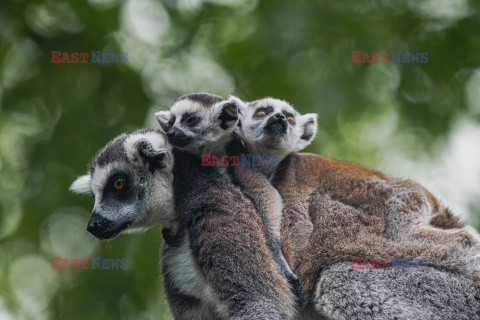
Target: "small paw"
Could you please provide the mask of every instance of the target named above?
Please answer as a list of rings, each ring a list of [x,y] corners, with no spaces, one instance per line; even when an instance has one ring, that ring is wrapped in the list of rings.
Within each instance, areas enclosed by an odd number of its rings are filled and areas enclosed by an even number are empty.
[[[289,270],[285,270],[284,273],[285,276],[289,282],[289,283],[298,282],[298,278],[297,275],[295,275],[292,271],[288,269]]]

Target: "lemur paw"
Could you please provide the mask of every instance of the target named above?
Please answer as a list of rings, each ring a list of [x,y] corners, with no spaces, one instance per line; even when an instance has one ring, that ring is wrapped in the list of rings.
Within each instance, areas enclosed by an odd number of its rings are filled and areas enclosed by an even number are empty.
[[[289,282],[290,283],[292,283],[296,281],[298,282],[298,278],[296,274],[295,274],[290,270],[285,270],[284,273],[285,276]]]

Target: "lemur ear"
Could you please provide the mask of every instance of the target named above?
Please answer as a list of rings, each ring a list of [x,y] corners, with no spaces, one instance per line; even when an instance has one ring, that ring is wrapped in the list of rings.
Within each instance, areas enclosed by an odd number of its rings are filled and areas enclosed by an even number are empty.
[[[247,103],[246,103],[237,97],[232,95],[231,94],[228,98],[228,99],[234,101],[238,107],[238,111],[239,119],[237,123],[237,127],[235,129],[238,135],[241,136],[242,119],[246,119],[245,118],[248,113],[248,107]]]
[[[172,113],[169,111],[160,111],[155,113],[155,116],[159,123],[163,131],[166,132],[170,129],[169,128],[168,124],[172,117]]]
[[[313,113],[302,115],[298,116],[298,124],[301,129],[301,135],[298,142],[296,151],[300,151],[309,145],[313,140],[317,132],[317,119],[318,115]]]
[[[79,194],[89,195],[93,195],[93,194],[90,187],[91,176],[89,175],[85,175],[78,177],[72,184],[69,189],[72,192]]]
[[[165,168],[168,164],[171,157],[169,156],[171,152],[168,146],[164,135],[158,132],[151,132],[144,134],[130,137],[125,143],[125,147],[128,159],[136,166],[149,169],[153,173],[155,170]]]
[[[237,125],[239,117],[238,112],[238,107],[236,102],[231,100],[227,100],[221,102],[214,106],[214,117],[218,120],[220,127],[224,130],[232,129]]]
[[[237,97],[232,95],[231,94],[228,98],[228,100],[234,101],[237,106],[238,110],[238,114],[241,115],[245,114],[245,112],[247,108],[247,104],[243,101]]]
[[[144,139],[137,141],[136,146],[139,157],[143,163],[144,166],[148,166],[149,170],[153,173],[155,170],[165,168],[166,164],[168,149],[156,149],[147,139]]]

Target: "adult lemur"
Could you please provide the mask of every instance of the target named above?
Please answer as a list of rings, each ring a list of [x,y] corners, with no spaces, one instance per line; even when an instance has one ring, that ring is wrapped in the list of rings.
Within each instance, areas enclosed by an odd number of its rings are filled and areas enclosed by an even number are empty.
[[[249,152],[254,155],[279,156],[282,161],[276,169],[262,168],[262,172],[268,177],[279,192],[284,202],[285,217],[289,220],[288,234],[284,243],[284,253],[301,281],[304,294],[307,299],[312,299],[313,290],[322,268],[333,263],[350,259],[353,255],[368,258],[390,257],[427,258],[429,265],[467,274],[475,279],[477,272],[473,264],[469,263],[473,256],[479,253],[480,237],[474,229],[461,223],[424,188],[413,181],[395,179],[379,171],[372,170],[353,163],[328,159],[318,155],[294,153],[298,148],[311,140],[316,132],[316,117],[304,118],[287,102],[270,98],[266,98],[245,104],[235,99],[241,110],[240,124],[236,132],[244,141]]]
[[[159,224],[175,232],[163,234],[170,242],[163,247],[162,258],[165,294],[174,318],[182,320],[207,319],[267,319],[276,320],[292,318],[294,301],[287,282],[278,271],[265,243],[259,219],[252,204],[236,186],[226,180],[213,168],[200,166],[200,158],[181,150],[171,148],[164,134],[151,130],[142,130],[129,134],[124,134],[116,138],[100,151],[93,161],[88,174],[78,178],[70,188],[75,192],[95,195],[95,204],[87,230],[99,239],[110,239],[127,229],[137,229]]]
[[[180,97],[170,110],[157,112],[156,116],[162,128],[165,132],[171,144],[198,155],[206,154],[221,158],[226,155],[240,157],[246,150],[234,135],[233,132],[238,122],[237,102],[225,100],[219,96],[207,93],[192,93]],[[281,251],[280,236],[283,209],[282,200],[276,189],[272,187],[268,179],[252,167],[235,166],[230,168],[229,173],[224,166],[218,166],[218,170],[228,179],[230,179],[242,188],[242,192],[251,199],[262,221],[262,225],[267,245],[272,254],[282,271],[293,286],[297,286],[297,277],[292,272]]]

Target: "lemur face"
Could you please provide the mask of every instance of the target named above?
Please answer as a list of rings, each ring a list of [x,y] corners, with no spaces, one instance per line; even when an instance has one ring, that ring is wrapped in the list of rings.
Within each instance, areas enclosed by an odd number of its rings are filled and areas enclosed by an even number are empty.
[[[169,142],[174,146],[197,154],[205,144],[218,141],[224,137],[232,133],[238,121],[237,105],[232,101],[228,101],[218,96],[206,93],[194,93],[180,97],[170,110],[157,112],[155,115],[160,124],[161,128],[166,132]]]
[[[173,208],[173,196],[172,175],[173,157],[170,146],[163,133],[150,130],[140,130],[131,134],[124,134],[111,141],[105,148],[101,150],[92,162],[89,174],[80,177],[71,185],[70,190],[77,193],[93,195],[96,199],[92,214],[86,230],[99,239],[111,239],[127,228],[132,229],[147,227],[168,221],[170,212],[169,208]]]
[[[317,129],[317,114],[312,114],[300,115],[291,105],[284,101],[272,98],[265,98],[244,104],[236,100],[240,107],[240,123],[236,132],[249,146],[256,153],[284,156],[290,153],[299,151],[308,146],[315,136]]]

